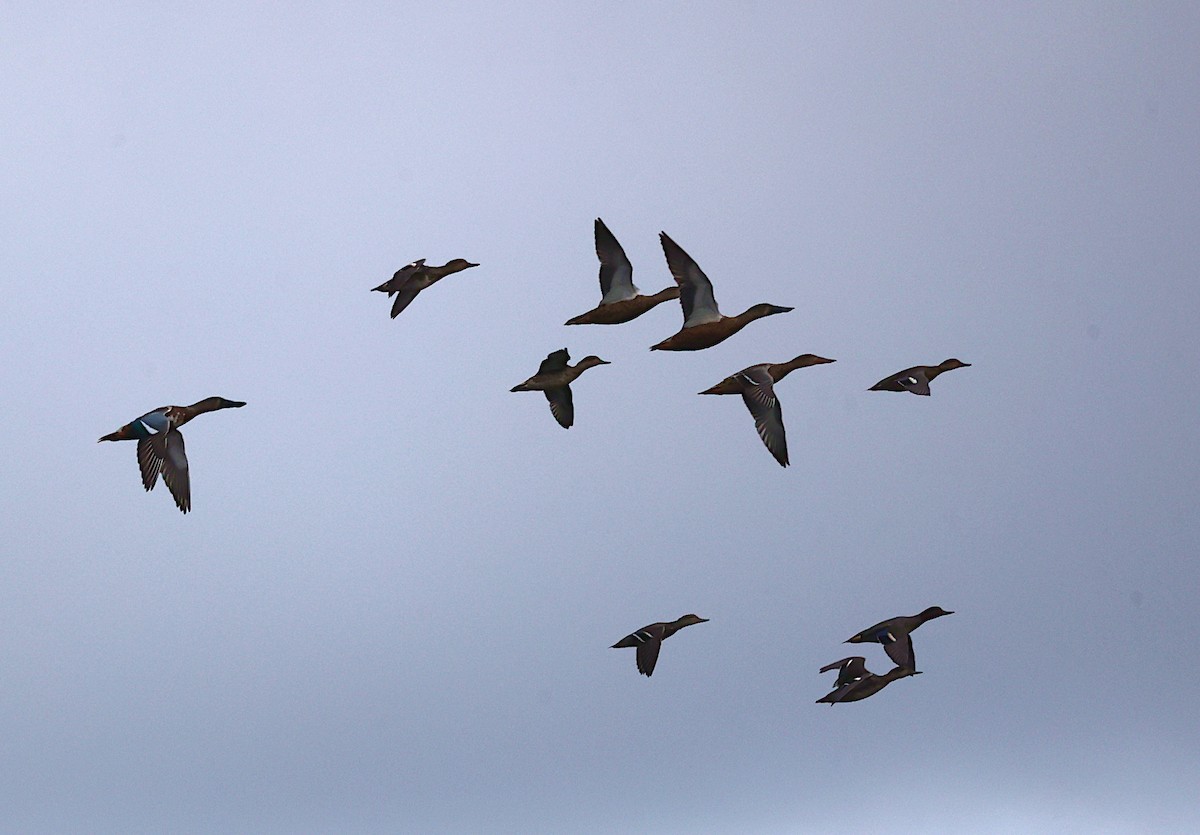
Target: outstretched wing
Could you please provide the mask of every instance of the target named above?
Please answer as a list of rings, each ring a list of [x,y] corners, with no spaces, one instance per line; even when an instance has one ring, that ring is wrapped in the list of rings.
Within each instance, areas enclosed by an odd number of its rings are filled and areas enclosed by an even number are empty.
[[[889,658],[899,667],[911,670],[915,670],[915,655],[910,634],[906,633],[899,637],[887,642],[881,641]]]
[[[781,466],[789,466],[785,431],[781,407],[773,392],[773,381],[768,369],[762,366],[756,366],[742,372],[737,376],[745,385],[742,391],[743,401],[754,418],[757,431],[762,441]]]
[[[165,456],[165,434],[161,433],[138,440],[137,448],[137,459],[143,485],[146,491],[152,490],[155,486],[162,468],[162,463]]]
[[[574,409],[572,392],[569,386],[563,386],[543,390],[549,403],[550,409],[557,422],[564,428],[570,428],[573,424]]]
[[[632,266],[619,242],[601,219],[597,218],[595,222],[595,235],[596,253],[601,264],[599,277],[602,294],[601,305],[622,301],[635,297],[638,292],[632,281]]]
[[[541,375],[566,369],[570,358],[567,349],[563,348],[551,353],[540,363],[537,375]]]
[[[670,271],[680,288],[680,300],[683,310],[685,328],[716,321],[722,318],[715,299],[711,282],[691,257],[664,232],[660,232],[660,239]]]
[[[660,638],[653,638],[641,644],[637,647],[636,656],[637,665],[639,673],[648,677],[652,675],[657,662],[662,642]]]
[[[191,509],[189,471],[183,436],[179,431],[172,429],[165,433],[165,452],[162,463],[162,476],[178,507],[182,512],[187,513]]]
[[[391,318],[396,318],[417,296],[423,288],[415,286],[413,282],[409,282],[397,290],[391,311]]]

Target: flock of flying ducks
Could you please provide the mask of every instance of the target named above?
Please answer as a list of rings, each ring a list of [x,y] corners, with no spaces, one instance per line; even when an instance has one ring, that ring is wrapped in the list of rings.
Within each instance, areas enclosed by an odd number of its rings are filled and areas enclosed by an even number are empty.
[[[619,242],[599,217],[594,227],[601,296],[598,306],[567,321],[566,325],[598,324],[609,325],[629,322],[669,299],[680,299],[684,321],[679,332],[650,347],[662,351],[698,351],[717,345],[759,318],[789,312],[795,309],[761,302],[732,317],[720,313],[711,282],[695,261],[663,231],[658,235],[676,286],[643,296],[632,281],[632,266]],[[164,406],[151,411],[98,440],[103,441],[137,440],[137,462],[145,490],[152,491],[160,475],[183,514],[191,510],[189,467],[180,427],[202,413],[245,406],[244,402],[210,396],[189,406]],[[867,671],[864,657],[853,656],[828,664],[820,672],[839,670],[834,690],[817,702],[832,704],[866,699],[896,679],[917,674],[910,633],[927,620],[952,613],[933,606],[917,615],[891,618],[851,637],[849,643],[874,642],[882,644],[896,667],[881,676]],[[760,363],[741,370],[699,394],[741,395],[764,445],[781,467],[789,464],[781,407],[773,389],[792,370],[836,361],[806,353],[784,363]],[[566,429],[574,424],[574,409],[571,385],[588,368],[610,363],[596,356],[586,356],[572,367],[567,349],[550,352],[534,375],[510,391],[543,391],[555,420]],[[392,278],[372,289],[394,297],[390,315],[395,319],[425,290],[446,276],[480,265],[460,258],[439,266],[427,265],[424,258],[402,267]],[[622,638],[612,648],[636,648],[637,671],[649,677],[654,671],[662,642],[684,627],[708,621],[689,613],[675,621],[650,624]],[[935,366],[913,366],[884,378],[868,390],[930,395],[930,382],[943,372],[970,365],[952,357]]]

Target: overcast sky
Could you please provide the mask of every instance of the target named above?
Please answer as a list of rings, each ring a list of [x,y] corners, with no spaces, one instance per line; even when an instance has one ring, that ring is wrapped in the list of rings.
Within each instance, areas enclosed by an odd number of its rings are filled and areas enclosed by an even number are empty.
[[[3,415],[0,520],[0,829],[13,832],[765,832],[1187,832],[1200,814],[1200,668],[1190,654],[1198,606],[1200,158],[1200,13],[1192,3],[760,4],[640,4],[32,4],[9,5],[0,39]],[[707,272],[726,315],[760,302],[794,306],[701,353],[648,352],[683,321],[674,301],[620,327],[562,327],[600,300],[591,224],[599,215],[623,244],[646,293],[671,283],[656,235],[665,229]],[[163,487],[143,493],[132,445],[95,440],[148,410],[213,395],[249,403],[187,425],[194,512],[181,515]],[[920,674],[855,705],[814,705],[833,683],[818,667],[856,651],[880,674],[891,666],[879,646],[841,643],[873,622],[933,605],[956,611],[915,633]],[[838,362],[795,372],[779,385],[793,466],[781,469],[763,447],[739,398],[695,396],[739,368],[809,352]],[[576,426],[563,432],[540,394],[508,392],[559,347],[610,360],[575,383]],[[374,287],[411,259],[481,263],[427,290],[395,321]],[[632,629],[691,612],[710,619],[666,641],[653,679],[637,675],[632,651],[608,648]],[[935,380],[931,398],[865,390],[888,373],[954,356],[973,364]]]

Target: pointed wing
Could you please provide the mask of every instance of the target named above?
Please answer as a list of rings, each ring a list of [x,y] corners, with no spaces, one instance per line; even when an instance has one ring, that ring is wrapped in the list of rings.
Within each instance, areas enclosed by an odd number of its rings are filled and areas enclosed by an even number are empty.
[[[139,440],[137,446],[137,459],[143,485],[146,491],[152,490],[155,486],[162,468],[162,463],[165,456],[165,435],[157,434]]]
[[[716,321],[722,318],[713,294],[713,290],[711,282],[691,257],[662,231],[660,239],[670,271],[680,288],[680,300],[683,310],[685,328]]]
[[[595,235],[596,253],[601,264],[599,277],[602,294],[601,305],[622,301],[635,297],[638,292],[632,281],[632,266],[620,244],[601,219],[597,218],[595,222]]]
[[[566,369],[570,358],[566,348],[551,352],[539,366],[538,375],[550,373]]]
[[[744,403],[754,418],[757,431],[762,441],[781,466],[789,466],[785,430],[782,417],[782,410],[773,391],[773,382],[767,366],[755,366],[744,371],[737,375],[740,381],[745,384],[742,393]]]
[[[391,318],[396,318],[417,296],[422,288],[415,286],[410,281],[396,291],[396,296],[391,311]]]
[[[183,436],[179,431],[172,429],[165,434],[165,453],[162,464],[162,477],[180,510],[185,513],[189,512],[191,505],[189,472]]]
[[[881,640],[890,659],[899,667],[910,669],[915,669],[915,655],[910,634],[904,633],[903,635],[885,643]]]
[[[637,646],[636,657],[638,672],[648,677],[652,675],[657,662],[662,642],[660,638],[653,638]]]
[[[562,386],[544,390],[544,393],[549,403],[551,411],[557,422],[564,428],[570,428],[573,424],[573,396],[569,386]]]

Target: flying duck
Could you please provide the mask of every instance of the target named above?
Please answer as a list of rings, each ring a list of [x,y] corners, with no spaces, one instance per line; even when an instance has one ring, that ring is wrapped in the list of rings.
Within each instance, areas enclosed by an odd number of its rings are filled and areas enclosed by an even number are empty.
[[[687,614],[672,622],[659,622],[648,625],[626,636],[611,647],[614,648],[637,647],[636,660],[639,673],[648,677],[652,675],[657,661],[662,641],[671,636],[684,627],[709,621],[694,614]]]
[[[937,366],[916,366],[903,370],[880,381],[870,388],[869,391],[880,391],[909,392],[914,394],[927,396],[931,394],[929,386],[930,382],[943,372],[970,366],[969,362],[965,363],[955,358],[945,360]]]
[[[699,393],[716,395],[731,394],[741,394],[747,408],[754,418],[756,428],[762,441],[781,466],[789,466],[785,429],[782,418],[782,410],[772,387],[794,369],[820,364],[831,363],[835,361],[806,353],[785,363],[754,365],[726,378],[716,385]]]
[[[394,274],[392,278],[371,290],[387,293],[389,297],[396,295],[391,311],[391,318],[396,318],[416,297],[420,292],[448,275],[479,265],[460,258],[452,260],[441,266],[425,266],[425,259],[420,259],[403,267]]]
[[[895,680],[920,673],[913,670],[898,666],[882,675],[876,675],[865,668],[865,658],[856,656],[843,659],[821,668],[820,673],[839,668],[839,676],[832,692],[817,700],[817,703],[827,703],[831,705],[840,702],[848,702],[861,700],[875,694]]]
[[[789,312],[795,308],[766,304],[757,304],[737,316],[728,317],[721,314],[716,303],[711,282],[693,259],[665,233],[661,231],[660,238],[670,270],[680,289],[680,297],[684,318],[683,327],[678,333],[651,347],[651,350],[682,351],[702,350],[720,343],[753,321],[770,315]]]
[[[145,414],[112,433],[101,437],[99,441],[137,440],[137,458],[145,491],[153,490],[160,473],[178,507],[185,515],[191,508],[189,469],[183,437],[178,428],[201,414],[221,409],[243,407],[246,403],[213,396],[187,406],[169,406],[161,407]]]
[[[593,355],[586,356],[574,366],[567,364],[570,358],[566,348],[550,353],[540,365],[537,374],[511,389],[512,392],[529,391],[543,391],[549,403],[552,414],[563,428],[570,428],[573,424],[574,411],[572,394],[570,384],[586,370],[594,366],[611,363]]]
[[[632,281],[632,266],[619,242],[600,218],[596,218],[594,224],[595,245],[600,264],[599,278],[602,295],[602,299],[596,308],[568,320],[565,325],[594,324],[618,324],[631,321],[661,303],[679,296],[679,286],[672,286],[650,296],[642,295]]]
[[[886,620],[858,633],[845,642],[850,643],[875,642],[882,644],[889,657],[897,666],[915,671],[915,656],[910,633],[928,620],[955,613],[933,605],[915,616],[899,616]]]

